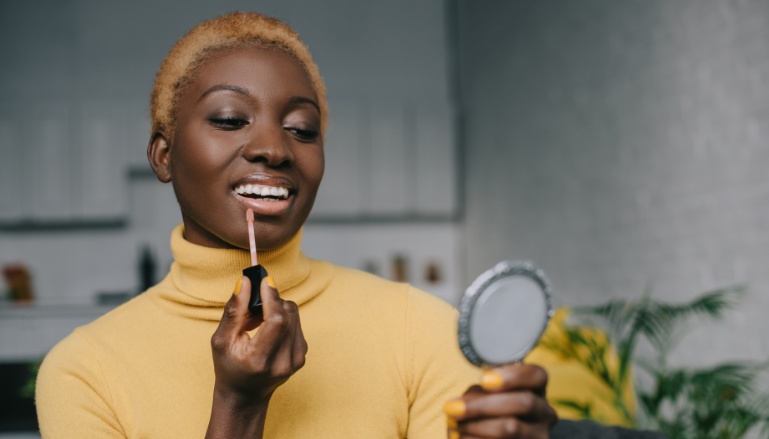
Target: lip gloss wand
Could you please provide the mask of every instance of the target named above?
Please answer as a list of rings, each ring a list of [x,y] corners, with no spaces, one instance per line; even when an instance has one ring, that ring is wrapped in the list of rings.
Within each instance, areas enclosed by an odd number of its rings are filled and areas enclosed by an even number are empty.
[[[252,210],[248,208],[247,213],[247,217],[251,265],[243,270],[243,275],[249,278],[251,285],[251,296],[249,302],[249,310],[252,316],[258,316],[262,315],[262,302],[260,292],[260,286],[263,279],[269,275],[264,267],[258,264],[254,228],[254,214]]]

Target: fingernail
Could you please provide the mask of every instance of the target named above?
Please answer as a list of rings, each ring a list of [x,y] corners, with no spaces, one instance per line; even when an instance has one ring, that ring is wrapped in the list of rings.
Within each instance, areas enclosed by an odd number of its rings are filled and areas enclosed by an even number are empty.
[[[450,430],[457,430],[458,426],[458,424],[457,420],[451,417],[447,417],[447,425]]]
[[[265,279],[266,284],[272,288],[276,288],[275,285],[274,279],[270,276],[267,276]]]
[[[504,380],[500,373],[493,370],[488,370],[490,371],[485,371],[481,378],[481,386],[486,390],[498,390],[502,388],[504,384]]]
[[[448,434],[449,439],[460,439],[460,433],[457,431],[449,431],[449,436]]]
[[[444,411],[448,416],[456,418],[464,416],[466,409],[465,402],[461,399],[455,399],[448,402],[444,405]]]
[[[239,277],[236,283],[233,294],[235,295],[239,294],[242,288],[243,276]]]

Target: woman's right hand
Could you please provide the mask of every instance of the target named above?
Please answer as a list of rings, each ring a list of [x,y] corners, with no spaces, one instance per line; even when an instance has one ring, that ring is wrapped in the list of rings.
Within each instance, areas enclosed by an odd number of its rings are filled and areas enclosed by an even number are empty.
[[[297,305],[293,302],[281,300],[270,277],[265,278],[260,286],[263,317],[250,316],[248,308],[251,288],[249,278],[243,277],[240,286],[226,304],[222,319],[211,340],[215,374],[214,399],[207,437],[238,437],[242,436],[261,437],[268,404],[274,391],[304,365],[308,347],[302,332]],[[259,327],[251,338],[247,332]]]

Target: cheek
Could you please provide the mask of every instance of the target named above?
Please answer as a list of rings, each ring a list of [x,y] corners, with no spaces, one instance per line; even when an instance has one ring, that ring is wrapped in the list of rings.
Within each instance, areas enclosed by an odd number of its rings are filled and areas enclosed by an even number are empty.
[[[181,136],[176,143],[175,154],[172,161],[177,164],[177,168],[185,170],[182,178],[201,180],[214,180],[220,175],[217,171],[223,171],[231,160],[233,149],[220,139],[203,131],[189,133],[189,135]]]
[[[319,186],[324,174],[325,168],[325,157],[323,148],[320,148],[316,153],[310,162],[312,170],[311,172],[313,181],[315,186]]]

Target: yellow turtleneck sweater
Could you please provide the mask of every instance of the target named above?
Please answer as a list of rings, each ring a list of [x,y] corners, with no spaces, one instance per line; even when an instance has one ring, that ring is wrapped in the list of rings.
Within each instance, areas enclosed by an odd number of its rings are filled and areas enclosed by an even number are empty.
[[[306,365],[277,390],[269,406],[265,434],[271,438],[438,438],[446,436],[446,423],[441,410],[446,400],[460,396],[468,386],[479,381],[480,372],[463,359],[456,344],[456,314],[449,304],[407,285],[389,282],[367,274],[307,258],[300,252],[301,232],[285,246],[258,256],[271,275],[282,297],[299,305],[303,331],[309,346]],[[211,410],[214,377],[210,340],[242,269],[250,264],[247,251],[200,247],[184,240],[181,225],[172,234],[171,245],[175,261],[167,277],[160,284],[88,325],[74,331],[48,354],[39,371],[36,400],[42,436],[49,438],[204,438]]]

